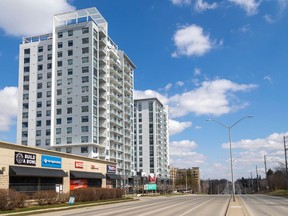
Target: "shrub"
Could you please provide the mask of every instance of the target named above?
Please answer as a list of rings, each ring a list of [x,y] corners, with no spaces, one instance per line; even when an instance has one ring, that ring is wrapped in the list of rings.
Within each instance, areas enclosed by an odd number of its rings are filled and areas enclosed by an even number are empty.
[[[60,193],[58,194],[57,195],[57,202],[62,203],[68,202],[69,200],[69,193]]]
[[[28,199],[28,195],[27,195],[23,193],[17,192],[13,190],[5,189],[0,189],[0,210],[12,210],[17,208],[21,208],[25,207],[26,200]]]
[[[70,192],[70,195],[75,197],[75,201],[80,202],[85,202],[101,200],[106,200],[111,199],[122,198],[124,193],[125,192],[121,189],[117,189],[113,188],[114,189],[106,188],[86,188],[84,189],[77,189]]]
[[[53,191],[40,191],[36,192],[33,196],[33,200],[34,198],[38,203],[38,204],[42,206],[43,205],[49,205],[56,204],[57,202],[57,192]]]

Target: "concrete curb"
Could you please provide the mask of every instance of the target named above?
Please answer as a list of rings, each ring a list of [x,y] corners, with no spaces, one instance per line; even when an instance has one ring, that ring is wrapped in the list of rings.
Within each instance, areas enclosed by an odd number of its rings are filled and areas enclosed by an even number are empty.
[[[228,210],[227,208],[225,216],[250,216],[244,204],[239,195],[237,196],[235,196],[235,202],[233,201],[231,197],[230,198],[228,206]]]

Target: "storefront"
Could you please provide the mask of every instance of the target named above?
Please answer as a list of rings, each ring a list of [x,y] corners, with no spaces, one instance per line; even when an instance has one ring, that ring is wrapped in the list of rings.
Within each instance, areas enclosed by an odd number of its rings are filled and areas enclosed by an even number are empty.
[[[107,166],[116,167],[116,164],[112,162],[64,153],[19,145],[8,143],[0,142],[0,189],[13,189],[17,191],[21,191],[31,193],[42,190],[55,190],[59,192],[68,192],[77,188],[96,187],[112,187],[116,184],[106,184],[106,179],[110,178],[105,174],[114,174],[112,173],[107,173]],[[118,177],[115,173],[111,179],[117,179]]]
[[[121,176],[116,174],[116,165],[112,166],[113,165],[107,165],[106,176],[107,181],[106,183],[108,188],[115,188],[118,186],[116,185],[120,185],[121,181]],[[118,180],[118,184],[117,183]]]

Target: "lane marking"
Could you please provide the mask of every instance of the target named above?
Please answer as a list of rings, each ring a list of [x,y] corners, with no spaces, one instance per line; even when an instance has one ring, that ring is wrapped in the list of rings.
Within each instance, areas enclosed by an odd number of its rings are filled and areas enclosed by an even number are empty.
[[[212,200],[216,199],[217,198],[213,198],[209,200],[191,209],[187,211],[180,215],[178,216],[183,216],[192,211],[204,205]]]

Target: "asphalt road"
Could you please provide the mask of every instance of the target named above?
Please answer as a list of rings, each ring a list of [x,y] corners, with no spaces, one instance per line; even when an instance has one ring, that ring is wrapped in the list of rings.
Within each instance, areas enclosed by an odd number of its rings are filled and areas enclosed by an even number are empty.
[[[250,215],[251,216],[287,216],[288,214],[288,199],[286,198],[272,196],[258,195],[241,195],[240,197]]]
[[[186,195],[184,196],[158,197],[144,197],[137,201],[125,203],[112,204],[99,206],[87,207],[76,209],[46,213],[38,214],[44,216],[103,216],[153,216],[196,216],[224,216],[229,200],[229,195]]]

